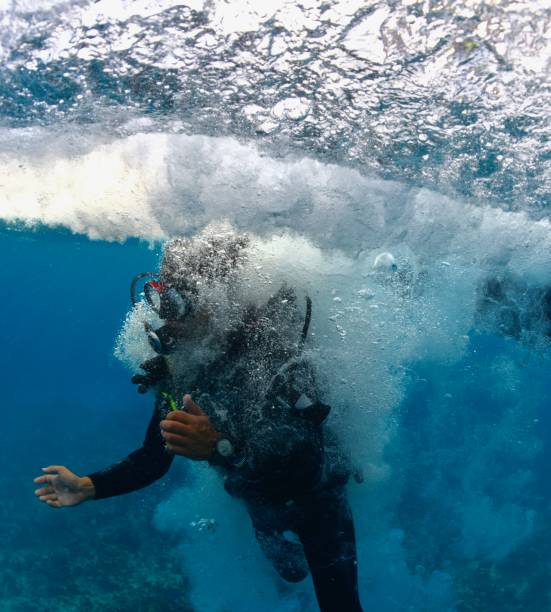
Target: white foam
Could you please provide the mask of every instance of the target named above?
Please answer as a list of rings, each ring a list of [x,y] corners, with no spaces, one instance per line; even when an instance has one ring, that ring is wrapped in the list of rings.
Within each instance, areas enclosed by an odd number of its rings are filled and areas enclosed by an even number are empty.
[[[37,130],[3,130],[0,141],[0,218],[5,221],[62,226],[96,239],[123,240],[131,236],[154,241],[200,229],[213,220],[228,219],[234,226],[262,235],[289,230],[308,239],[325,250],[339,248],[351,253],[377,249],[393,251],[396,244],[407,245],[423,264],[431,265],[438,258],[447,262],[492,267],[507,265],[517,273],[540,277],[549,270],[551,259],[551,234],[548,220],[533,221],[524,214],[456,201],[427,190],[410,190],[399,184],[361,175],[358,171],[305,158],[271,159],[252,145],[243,145],[233,139],[161,133],[138,133],[124,138],[110,139],[92,132],[53,133]]]

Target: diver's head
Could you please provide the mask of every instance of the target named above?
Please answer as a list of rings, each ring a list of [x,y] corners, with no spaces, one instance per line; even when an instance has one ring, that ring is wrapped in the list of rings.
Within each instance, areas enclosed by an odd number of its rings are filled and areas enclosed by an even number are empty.
[[[197,294],[202,286],[209,285],[228,279],[244,256],[243,250],[249,243],[248,237],[244,235],[238,235],[229,225],[210,225],[195,237],[191,238],[181,237],[173,239],[166,244],[164,249],[160,275],[160,281],[166,286],[174,288],[182,295],[187,296]]]
[[[142,293],[150,308],[164,321],[164,325],[155,330],[150,324],[144,323],[146,333],[150,344],[157,353],[166,355],[174,351],[180,341],[194,337],[205,332],[208,326],[209,310],[201,295],[203,291],[216,284],[229,283],[231,275],[244,256],[242,251],[249,243],[247,236],[238,236],[228,225],[219,225],[208,227],[195,237],[191,238],[180,237],[167,242],[164,248],[160,273],[141,273],[132,280],[131,296],[134,306],[138,301],[137,288],[139,280],[146,279]]]

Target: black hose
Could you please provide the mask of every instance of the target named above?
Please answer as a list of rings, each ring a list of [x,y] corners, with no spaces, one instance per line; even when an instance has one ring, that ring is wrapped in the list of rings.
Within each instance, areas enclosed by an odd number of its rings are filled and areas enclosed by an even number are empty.
[[[312,301],[309,296],[306,296],[306,312],[305,319],[301,335],[300,347],[302,348],[305,342],[307,336],[310,323],[311,319],[312,309]]]

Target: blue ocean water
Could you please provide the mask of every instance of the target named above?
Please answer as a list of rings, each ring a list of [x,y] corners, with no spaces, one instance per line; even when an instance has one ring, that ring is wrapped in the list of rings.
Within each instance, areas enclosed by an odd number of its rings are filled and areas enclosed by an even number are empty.
[[[247,2],[67,2],[0,2],[0,252],[4,263],[2,380],[4,424],[1,430],[0,611],[316,610],[311,584],[283,584],[260,554],[243,507],[225,495],[215,476],[204,466],[178,460],[163,481],[130,495],[54,512],[34,499],[32,480],[43,465],[62,464],[82,475],[106,466],[140,446],[150,416],[152,398],[137,394],[129,379],[147,346],[143,335],[133,335],[128,286],[134,273],[157,268],[163,241],[179,234],[193,235],[212,222],[225,220],[252,236],[264,281],[288,280],[314,297],[313,344],[333,409],[332,422],[366,479],[348,486],[357,529],[361,598],[366,610],[424,612],[551,611],[550,438],[551,236],[549,214],[549,101],[541,92],[549,77],[551,15],[545,3],[409,2],[278,2],[258,8]],[[214,519],[218,527],[211,533],[195,528],[199,518]]]
[[[2,438],[3,487],[9,492],[2,506],[2,610],[83,609],[89,605],[94,609],[129,609],[133,605],[147,605],[147,595],[136,590],[134,596],[120,595],[118,581],[125,578],[108,564],[121,563],[140,546],[131,540],[140,538],[144,525],[132,525],[134,517],[144,514],[147,501],[143,496],[128,506],[116,503],[97,512],[78,507],[73,515],[37,512],[32,506],[33,477],[42,466],[51,464],[54,458],[80,472],[89,472],[125,455],[141,442],[152,408],[132,389],[127,372],[113,357],[114,332],[123,319],[129,303],[129,282],[135,266],[149,267],[158,261],[156,253],[145,245],[130,241],[123,245],[92,242],[64,231],[42,230],[21,232],[2,228],[1,249],[6,268],[6,286],[12,287],[3,304],[6,329],[2,366],[5,393],[3,404],[6,417]],[[99,561],[94,550],[107,551],[121,545],[122,560],[109,552],[99,580],[94,568]],[[116,593],[111,601],[97,597],[93,589]],[[83,552],[80,561],[73,559],[77,550]]]

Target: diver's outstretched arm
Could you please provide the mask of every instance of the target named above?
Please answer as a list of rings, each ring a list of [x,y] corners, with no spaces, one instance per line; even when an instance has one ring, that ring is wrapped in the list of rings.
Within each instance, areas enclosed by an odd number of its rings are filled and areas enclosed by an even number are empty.
[[[157,402],[148,427],[143,445],[121,461],[103,470],[82,477],[78,476],[63,466],[51,466],[42,469],[47,473],[34,479],[35,483],[45,485],[34,492],[40,500],[55,508],[73,506],[92,499],[100,499],[123,494],[145,487],[162,477],[168,470],[173,460],[173,454],[166,450],[164,441],[160,433],[160,422],[163,414]]]
[[[76,505],[94,498],[95,492],[95,487],[89,477],[79,477],[64,466],[60,466],[53,465],[42,469],[45,474],[34,479],[34,483],[45,485],[35,491],[35,495],[43,502],[54,508],[68,507]]]
[[[166,450],[165,444],[160,432],[160,423],[163,413],[160,404],[157,402],[142,446],[122,460],[107,468],[88,475],[93,484],[95,490],[94,499],[100,499],[128,493],[148,486],[166,474],[174,458],[173,454]]]

